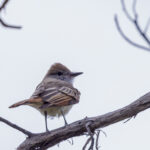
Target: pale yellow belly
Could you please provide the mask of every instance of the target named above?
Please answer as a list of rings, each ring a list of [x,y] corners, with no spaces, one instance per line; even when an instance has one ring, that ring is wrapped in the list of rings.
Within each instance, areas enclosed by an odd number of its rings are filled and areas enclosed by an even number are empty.
[[[61,111],[62,110],[65,116],[68,112],[69,112],[72,107],[72,105],[59,107],[52,107],[43,109],[39,109],[39,107],[42,105],[32,105],[34,104],[30,105],[30,106],[35,108],[39,111],[44,115],[44,111],[46,111],[48,116],[51,117],[58,117],[62,116]]]

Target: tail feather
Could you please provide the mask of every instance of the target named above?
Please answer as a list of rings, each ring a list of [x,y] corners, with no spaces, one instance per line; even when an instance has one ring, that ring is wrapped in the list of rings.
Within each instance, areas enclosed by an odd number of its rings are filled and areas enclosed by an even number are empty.
[[[24,105],[29,103],[28,100],[25,100],[18,102],[8,107],[10,108],[14,108],[19,106]]]
[[[41,98],[37,98],[35,99],[29,99],[18,102],[10,106],[9,107],[9,108],[13,108],[23,105],[29,104],[33,104],[42,103],[42,99]]]

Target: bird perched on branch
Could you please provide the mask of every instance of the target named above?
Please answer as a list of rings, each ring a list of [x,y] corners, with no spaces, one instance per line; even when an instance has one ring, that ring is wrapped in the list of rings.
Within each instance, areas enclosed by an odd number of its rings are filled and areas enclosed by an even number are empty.
[[[47,121],[47,116],[55,117],[57,116],[58,117],[63,116],[65,123],[66,126],[67,122],[65,118],[65,116],[69,111],[72,107],[73,105],[79,102],[80,94],[80,93],[77,89],[73,87],[73,79],[77,76],[82,74],[82,72],[72,72],[65,66],[59,63],[56,63],[51,66],[41,83],[37,86],[35,91],[32,96],[28,99],[26,100],[20,101],[10,106],[9,108],[12,108],[17,107],[23,105],[28,105],[33,107],[40,111],[45,117],[46,132],[47,130],[48,132]]]

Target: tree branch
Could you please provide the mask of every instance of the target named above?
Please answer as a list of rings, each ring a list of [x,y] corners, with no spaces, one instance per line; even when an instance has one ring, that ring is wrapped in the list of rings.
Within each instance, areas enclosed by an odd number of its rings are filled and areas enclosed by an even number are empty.
[[[127,18],[131,21],[133,21],[133,19],[128,12],[126,8],[126,6],[124,0],[121,0],[122,8],[123,11]]]
[[[145,35],[146,34],[149,28],[150,24],[150,17],[147,21],[144,31]]]
[[[21,132],[29,137],[36,135],[22,128],[15,124],[14,124],[7,120],[1,117],[0,116],[0,121],[15,129]]]
[[[17,26],[8,24],[4,22],[4,20],[0,18],[0,22],[2,25],[3,26],[7,28],[19,29],[23,28],[21,26]]]
[[[0,11],[5,8],[5,7],[9,1],[10,0],[4,0],[4,1],[1,6],[0,9]]]
[[[133,41],[127,37],[121,28],[119,23],[117,15],[115,15],[114,20],[118,31],[123,38],[124,39],[129,43],[134,46],[138,48],[143,49],[145,50],[150,51],[150,48],[148,48]]]
[[[95,117],[88,118],[77,121],[68,125],[69,126],[59,128],[47,133],[42,133],[36,134],[33,136],[27,138],[23,143],[18,146],[17,150],[34,150],[40,148],[38,149],[46,150],[46,149],[55,145],[63,141],[73,137],[78,136],[84,135],[87,130],[85,124],[86,126],[86,123],[90,122],[90,129],[93,133],[96,129],[101,128],[103,128],[128,118],[130,118],[147,109],[150,108],[150,92],[140,98],[134,102],[120,109]],[[18,128],[17,126],[17,128],[9,122],[4,119],[1,118],[0,121],[2,121],[12,127],[20,131]],[[29,134],[23,133],[27,135]]]
[[[5,22],[0,16],[0,22],[3,27],[15,29],[21,29],[22,27],[21,26],[11,25],[7,23],[5,23]],[[4,0],[4,1],[0,7],[0,12],[2,12],[3,8],[4,10],[7,4],[8,4],[9,0]]]
[[[141,45],[135,42],[134,42],[131,40],[125,35],[120,27],[117,17],[117,15],[115,15],[115,22],[117,29],[122,37],[129,43],[134,46],[142,49],[150,51],[150,40],[146,34],[146,30],[147,32],[149,25],[149,21],[147,24],[145,28],[145,30],[142,30],[139,24],[138,17],[138,15],[136,11],[136,2],[138,1],[134,0],[132,6],[132,10],[134,17],[132,18],[126,8],[126,6],[124,0],[121,0],[121,3],[123,11],[126,16],[130,22],[132,22],[138,32],[145,42],[147,43],[148,47],[144,46]]]
[[[136,6],[137,0],[133,0],[132,9],[135,19],[137,19],[138,15],[136,11]],[[133,20],[134,20],[134,19],[133,18]]]

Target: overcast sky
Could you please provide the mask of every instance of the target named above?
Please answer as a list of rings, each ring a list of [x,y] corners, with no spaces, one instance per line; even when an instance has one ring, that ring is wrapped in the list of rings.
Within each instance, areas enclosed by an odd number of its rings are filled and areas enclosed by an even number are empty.
[[[80,103],[74,106],[70,112],[66,117],[68,122],[70,123],[88,116],[90,117],[100,115],[122,107],[132,102],[144,94],[150,91],[150,53],[144,51],[131,46],[122,39],[116,30],[113,18],[116,12],[119,16],[120,22],[125,32],[136,41],[140,43],[145,44],[139,37],[133,26],[125,17],[122,12],[119,0],[41,0],[11,0],[7,8],[3,13],[3,18],[10,23],[23,26],[23,30],[13,30],[0,27],[0,66],[1,70],[0,77],[0,88],[1,92],[0,109],[0,116],[9,120],[30,131],[37,133],[45,131],[44,117],[39,112],[28,106],[24,106],[14,109],[8,109],[8,106],[17,101],[25,99],[31,96],[36,86],[41,80],[51,65],[56,62],[61,62],[73,71],[82,71],[85,73],[76,79],[74,86],[81,91],[81,96]],[[101,150],[129,150],[133,149],[140,150],[149,150],[150,128],[150,110],[146,110],[140,114],[134,119],[125,124],[121,122],[102,129],[107,133],[107,137],[100,135],[100,142]],[[25,139],[24,135],[18,131],[13,129],[0,122],[0,149],[5,150],[13,150]],[[137,9],[142,27],[144,27],[146,21],[150,15],[150,1],[146,0],[138,0]],[[87,138],[83,136],[79,138],[74,138],[74,145],[72,146],[67,142],[62,142],[59,147],[52,147],[53,150],[80,150],[84,144]],[[49,119],[48,124],[49,129],[53,129],[64,125],[63,119],[56,118],[52,120]],[[127,0],[129,10],[132,3]]]

